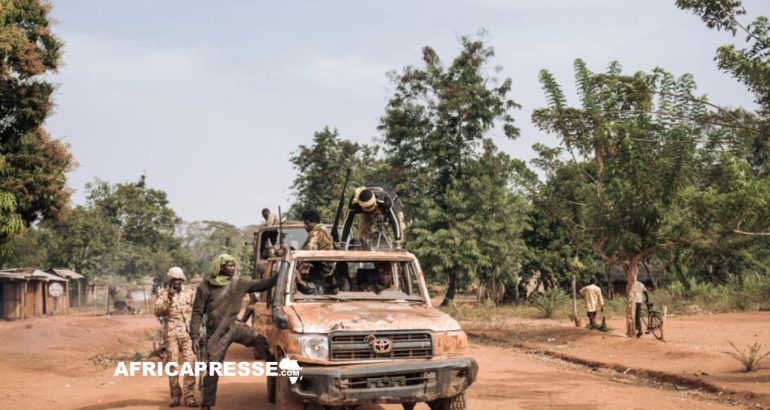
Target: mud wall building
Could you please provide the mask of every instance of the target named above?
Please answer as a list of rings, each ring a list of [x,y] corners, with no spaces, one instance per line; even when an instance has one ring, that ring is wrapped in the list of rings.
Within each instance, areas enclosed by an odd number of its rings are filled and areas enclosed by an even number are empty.
[[[7,320],[25,319],[52,314],[69,314],[69,300],[67,279],[33,268],[12,269],[0,270],[0,317]],[[61,295],[57,297],[51,294],[53,287],[61,291]]]

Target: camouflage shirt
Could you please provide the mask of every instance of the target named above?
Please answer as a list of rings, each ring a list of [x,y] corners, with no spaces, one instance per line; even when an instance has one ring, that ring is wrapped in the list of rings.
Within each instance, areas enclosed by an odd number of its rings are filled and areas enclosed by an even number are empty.
[[[168,293],[168,289],[164,289],[157,298],[154,311],[155,315],[159,317],[165,316],[167,320],[166,325],[166,334],[168,338],[188,337],[189,322],[191,318],[193,302],[195,297],[194,291],[188,287],[183,287],[182,291],[176,294],[170,299]]]
[[[332,250],[332,239],[330,235],[324,230],[320,224],[317,224],[309,231],[307,239],[304,244],[302,248],[304,250]]]

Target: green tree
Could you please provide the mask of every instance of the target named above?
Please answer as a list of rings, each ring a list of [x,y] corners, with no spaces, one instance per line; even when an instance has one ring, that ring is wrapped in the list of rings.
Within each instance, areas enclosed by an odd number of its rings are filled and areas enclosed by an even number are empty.
[[[337,130],[324,127],[324,129],[315,133],[312,146],[300,145],[290,159],[297,173],[292,186],[296,195],[296,200],[289,213],[294,218],[298,218],[302,210],[312,208],[318,211],[322,221],[331,223],[335,215],[347,167],[351,169],[351,176],[348,188],[356,187],[375,180],[380,180],[381,161],[376,158],[377,149],[364,144],[360,144],[341,138]]]
[[[703,132],[701,119],[705,112],[704,100],[693,95],[695,84],[691,76],[685,75],[677,79],[659,68],[649,73],[639,72],[632,76],[622,75],[620,65],[614,61],[605,73],[593,74],[580,59],[575,64],[576,80],[581,107],[568,107],[562,90],[548,70],[541,71],[540,79],[549,102],[549,107],[535,110],[532,117],[536,126],[559,137],[562,147],[576,165],[588,162],[579,168],[581,177],[590,187],[578,200],[585,213],[584,233],[589,239],[596,254],[610,264],[623,263],[628,283],[626,329],[629,336],[634,335],[634,310],[632,287],[637,278],[638,264],[662,244],[678,239],[664,237],[677,231],[664,229],[670,220],[683,212],[677,197],[689,186],[697,169],[696,146]]]
[[[18,217],[28,225],[36,221],[57,217],[68,208],[70,193],[66,186],[66,174],[74,164],[67,146],[49,136],[42,127],[53,106],[51,95],[55,87],[45,79],[47,74],[56,70],[59,64],[61,43],[51,31],[48,14],[51,6],[46,2],[35,0],[0,0],[0,159],[4,164],[0,169],[0,194],[3,204],[0,214],[1,231],[0,245],[18,231]]]
[[[180,248],[180,240],[174,236],[176,227],[180,224],[181,220],[170,207],[165,192],[146,186],[146,178],[143,174],[136,183],[122,183],[111,185],[103,181],[87,185],[89,206],[110,225],[116,228],[115,248],[105,254],[102,265],[109,268],[108,272],[130,278],[145,275],[165,272],[174,262],[173,254]]]
[[[689,10],[700,16],[709,28],[730,32],[734,37],[740,31],[745,36],[748,47],[740,49],[734,45],[724,45],[718,48],[715,59],[719,68],[729,73],[745,85],[754,93],[762,115],[767,119],[770,114],[770,23],[767,16],[759,16],[752,22],[748,24],[743,24],[738,17],[747,13],[739,0],[676,0],[676,5],[682,9]]]
[[[689,248],[676,247],[672,252],[676,270],[682,279],[687,272],[712,280],[723,280],[730,275],[740,276],[745,271],[766,272],[770,261],[767,256],[766,238],[770,236],[770,212],[767,205],[770,201],[770,100],[770,26],[767,16],[759,16],[747,24],[741,21],[746,12],[740,0],[676,0],[677,7],[695,12],[711,28],[745,37],[745,48],[730,44],[719,47],[715,57],[718,67],[745,85],[754,95],[759,108],[755,113],[742,109],[727,109],[710,103],[711,111],[703,120],[709,127],[708,139],[701,149],[703,167],[700,173],[699,188],[686,191],[684,200],[693,211],[690,218],[683,221],[683,225],[690,225],[699,235],[691,235]],[[692,266],[685,266],[684,261],[689,261]]]
[[[253,275],[250,259],[252,249],[248,244],[252,239],[249,235],[253,230],[240,230],[236,227],[225,222],[215,221],[197,221],[187,224],[183,224],[180,235],[182,248],[186,250],[190,256],[188,267],[191,274],[200,274],[202,278],[208,271],[211,263],[218,254],[225,253],[232,254],[238,261],[238,267],[242,274]]]
[[[530,228],[525,231],[524,238],[529,250],[527,261],[527,269],[532,272],[539,271],[545,282],[556,282],[565,287],[571,286],[573,317],[576,325],[579,325],[577,310],[577,282],[586,283],[591,276],[596,276],[601,264],[596,258],[585,230],[586,218],[585,196],[590,194],[590,184],[586,183],[583,173],[590,172],[585,163],[566,162],[560,158],[564,150],[560,148],[549,148],[537,143],[534,147],[540,156],[532,161],[545,172],[546,180],[531,197],[533,205],[529,217]]]
[[[10,244],[8,259],[9,264],[73,268],[90,278],[107,275],[121,276],[129,279],[147,275],[162,275],[171,265],[186,265],[191,258],[180,246],[180,240],[174,236],[180,220],[169,206],[165,192],[147,187],[144,175],[137,182],[112,184],[100,180],[86,186],[88,200],[86,205],[75,207],[67,218],[45,221],[29,231],[25,237]]]
[[[478,180],[474,182],[473,162],[478,160],[486,133],[498,125],[508,138],[516,138],[520,134],[509,111],[518,105],[507,97],[511,87],[511,79],[500,81],[486,74],[494,52],[480,40],[463,37],[460,41],[463,49],[447,68],[430,46],[423,49],[423,68],[407,67],[400,73],[391,74],[396,89],[389,101],[379,127],[383,134],[387,162],[389,166],[388,179],[397,190],[407,210],[409,247],[420,256],[429,273],[448,280],[448,289],[444,304],[452,303],[457,287],[474,278],[485,265],[485,252],[470,233],[481,226],[472,221],[469,200],[480,193]],[[508,181],[496,180],[494,184],[508,186]]]

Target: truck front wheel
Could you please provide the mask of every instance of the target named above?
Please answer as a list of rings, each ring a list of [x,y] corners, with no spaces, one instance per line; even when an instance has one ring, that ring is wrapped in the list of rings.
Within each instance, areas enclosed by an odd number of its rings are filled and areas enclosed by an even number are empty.
[[[275,398],[276,410],[305,410],[305,403],[297,399],[291,394],[289,386],[289,378],[286,376],[277,376],[272,378],[275,379]]]
[[[457,395],[452,397],[439,399],[429,402],[428,404],[431,410],[465,410],[466,408],[465,393],[461,393]]]

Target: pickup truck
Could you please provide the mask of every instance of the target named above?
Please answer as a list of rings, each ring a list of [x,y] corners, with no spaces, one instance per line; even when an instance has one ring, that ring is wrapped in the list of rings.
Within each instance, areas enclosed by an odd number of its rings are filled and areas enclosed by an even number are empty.
[[[370,251],[348,251],[340,250],[318,251],[291,250],[287,246],[282,257],[270,257],[265,262],[262,278],[278,274],[277,286],[262,293],[252,308],[254,312],[253,325],[262,339],[260,355],[269,361],[295,360],[301,369],[299,377],[278,376],[267,378],[268,399],[279,409],[331,408],[350,409],[362,404],[399,403],[407,410],[411,410],[418,402],[426,402],[432,410],[458,410],[466,408],[465,391],[476,379],[478,368],[476,361],[468,355],[468,339],[456,320],[432,306],[421,267],[416,257],[406,250]],[[298,277],[308,280],[307,267],[321,265],[332,271],[338,286],[328,287],[321,285],[311,293],[298,286]]]

